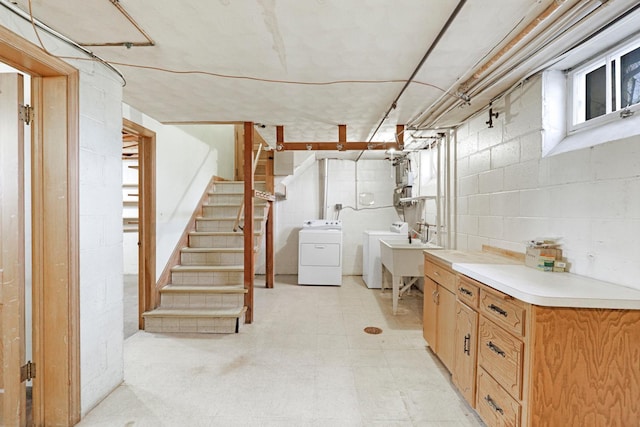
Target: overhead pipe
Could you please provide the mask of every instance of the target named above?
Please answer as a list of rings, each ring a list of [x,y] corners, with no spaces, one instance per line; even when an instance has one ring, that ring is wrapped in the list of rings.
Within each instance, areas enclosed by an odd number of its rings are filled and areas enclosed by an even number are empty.
[[[455,19],[466,2],[466,0],[460,0],[442,28],[418,64],[411,75],[402,88],[370,137],[369,140],[370,143],[384,122],[388,117],[391,111],[396,108],[399,100],[403,94],[412,82],[430,55]],[[362,152],[358,158],[359,159],[362,154]]]
[[[531,22],[486,62],[468,79],[459,86],[461,92],[465,93],[471,86],[475,82],[479,79],[493,66],[534,30],[554,14],[566,0],[556,0],[550,5]]]
[[[457,87],[458,92],[463,94],[470,98],[472,88],[476,94],[480,90],[485,90],[493,86],[508,73],[525,61],[529,56],[519,60],[517,63],[504,72],[498,77],[478,90],[478,86],[483,83],[485,77],[483,77],[491,67],[495,66],[497,62],[512,51],[516,46],[519,43],[544,22],[550,19],[553,14],[559,9],[566,0],[555,0],[553,4],[548,7],[542,12],[504,47],[492,57],[483,65],[468,79]],[[610,0],[599,0],[586,3],[579,3],[571,7],[571,9],[565,12],[561,18],[566,20],[571,19],[577,14],[584,13],[579,19],[583,18]],[[418,117],[415,121],[421,120],[418,126],[432,126],[436,123],[446,114],[454,108],[459,103],[449,103],[449,107],[444,107],[446,101],[441,104],[442,112],[428,122],[429,117],[425,118]],[[422,115],[428,112],[431,108],[422,113]],[[553,36],[551,41],[556,40]]]

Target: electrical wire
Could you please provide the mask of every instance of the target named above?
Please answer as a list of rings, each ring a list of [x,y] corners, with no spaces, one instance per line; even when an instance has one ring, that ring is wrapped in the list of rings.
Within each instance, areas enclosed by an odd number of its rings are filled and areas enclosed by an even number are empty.
[[[0,5],[24,20],[31,23],[42,50],[49,55],[61,59],[91,60],[100,63],[115,73],[122,81],[123,88],[126,84],[126,80],[122,74],[105,60],[99,57],[92,52],[65,36],[52,29],[34,18],[32,13],[31,0],[29,0],[29,13],[26,12],[16,7],[12,4],[7,4],[7,2],[0,0]],[[80,51],[91,58],[71,57],[57,56],[48,51],[44,45],[38,31],[38,27],[50,35]]]
[[[202,70],[178,70],[155,66],[105,60],[97,56],[90,51],[82,48],[82,51],[89,56],[89,58],[54,55],[47,50],[40,36],[32,11],[32,0],[28,0],[29,12],[29,20],[32,26],[41,48],[49,55],[62,59],[85,61],[97,61],[109,66],[120,75],[124,82],[123,86],[126,86],[126,81],[121,73],[113,67],[116,66],[162,72],[181,75],[202,75],[220,78],[238,80],[244,80],[268,83],[309,86],[327,86],[345,84],[385,84],[394,83],[413,84],[433,88],[453,98],[460,97],[436,85],[430,83],[417,80],[403,79],[351,79],[324,81],[308,81],[294,80],[272,79],[253,76],[246,76],[220,73]],[[71,40],[60,38],[67,43]],[[80,45],[73,43],[74,47],[80,47]]]

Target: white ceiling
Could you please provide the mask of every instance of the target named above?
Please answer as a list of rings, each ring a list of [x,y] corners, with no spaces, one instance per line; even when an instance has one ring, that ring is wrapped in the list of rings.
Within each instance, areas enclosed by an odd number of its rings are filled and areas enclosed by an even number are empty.
[[[115,0],[154,42],[154,46],[138,47],[148,40],[109,0],[70,0],[62,2],[31,0],[34,17],[92,51],[115,66],[125,77],[124,102],[162,122],[226,122],[251,121],[267,125],[259,131],[270,142],[275,141],[275,125],[284,125],[286,142],[337,141],[337,124],[347,124],[347,141],[393,141],[396,124],[437,127],[453,125],[487,105],[490,99],[535,69],[535,64],[522,66],[491,88],[473,93],[470,105],[456,107],[462,103],[456,95],[459,86],[552,4],[559,9],[527,36],[534,37],[553,21],[565,16],[579,5],[597,2],[573,0],[360,0]],[[605,22],[638,2],[627,0],[610,0],[597,19],[584,26],[579,38],[594,31]],[[374,137],[374,131],[458,5],[463,3],[461,8]],[[28,0],[17,0],[18,7],[28,11]],[[505,58],[522,49],[522,44],[515,46]],[[434,113],[451,110],[436,120]],[[546,59],[560,52],[558,46]],[[117,44],[106,47],[97,44]]]

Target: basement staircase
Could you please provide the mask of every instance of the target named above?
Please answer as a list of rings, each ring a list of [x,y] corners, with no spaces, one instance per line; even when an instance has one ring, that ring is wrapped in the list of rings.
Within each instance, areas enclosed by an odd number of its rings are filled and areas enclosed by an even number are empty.
[[[195,230],[189,233],[188,246],[181,249],[180,264],[171,269],[171,282],[160,290],[160,307],[144,314],[146,332],[175,333],[237,333],[244,320],[247,308],[244,304],[244,297],[247,291],[244,287],[244,263],[243,230],[233,231],[234,225],[243,199],[244,181],[216,181],[208,194],[208,200],[202,207],[202,216],[197,218]],[[261,244],[261,240],[264,233],[268,206],[267,201],[255,198],[254,203],[254,256]],[[264,191],[265,186],[264,182],[255,182],[255,189]]]

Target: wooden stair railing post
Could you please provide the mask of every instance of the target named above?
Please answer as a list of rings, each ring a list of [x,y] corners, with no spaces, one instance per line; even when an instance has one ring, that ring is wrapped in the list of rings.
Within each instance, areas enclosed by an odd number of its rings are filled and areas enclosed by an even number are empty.
[[[243,201],[242,201],[237,214],[236,219],[233,226],[233,230],[234,232],[238,230],[239,226],[240,220],[244,211],[244,207],[245,203],[243,197]],[[253,162],[253,167],[251,168],[252,172],[252,177],[256,176],[255,175],[255,168],[256,170],[258,160],[261,153],[262,148],[262,144],[260,144],[258,148],[254,163]],[[253,192],[253,187],[252,189],[252,194]]]
[[[247,291],[244,298],[247,309],[245,317],[245,322],[250,325],[253,321],[254,277],[254,269],[255,265],[254,256],[254,212],[253,191],[254,187],[253,166],[253,122],[244,122],[244,151],[243,155],[244,165],[244,205],[245,209],[244,234],[244,286]]]
[[[275,281],[274,254],[274,235],[275,213],[275,205],[273,201],[268,201],[268,208],[269,206],[265,228],[265,261],[266,265],[265,270],[265,288],[273,288]],[[266,191],[272,195],[275,193],[274,178],[274,151],[272,150],[267,153],[266,174],[265,179]],[[277,143],[281,139],[283,139],[283,131],[278,131],[279,126],[277,129]]]

